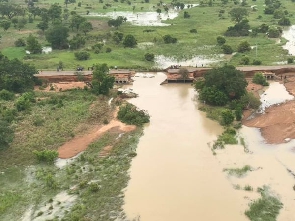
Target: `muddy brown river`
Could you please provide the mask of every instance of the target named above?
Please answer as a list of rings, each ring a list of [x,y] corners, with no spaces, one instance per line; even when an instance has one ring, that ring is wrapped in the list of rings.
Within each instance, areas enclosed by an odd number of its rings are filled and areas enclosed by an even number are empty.
[[[224,175],[223,170],[209,148],[208,143],[215,139],[222,131],[221,126],[206,117],[204,113],[198,110],[198,105],[195,92],[190,84],[170,84],[159,86],[166,77],[163,73],[159,73],[153,78],[136,78],[132,88],[140,96],[129,101],[142,109],[147,110],[151,116],[151,123],[144,128],[144,133],[139,142],[137,150],[137,156],[133,159],[130,171],[130,180],[125,192],[125,202],[124,209],[129,220],[136,219],[143,221],[166,221],[195,220],[214,221],[218,220],[235,221],[247,220],[244,214],[243,201],[233,189],[231,184]]]

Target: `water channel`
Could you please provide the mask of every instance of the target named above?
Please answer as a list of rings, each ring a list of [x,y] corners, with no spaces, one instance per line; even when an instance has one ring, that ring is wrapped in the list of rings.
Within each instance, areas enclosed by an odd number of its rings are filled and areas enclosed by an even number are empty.
[[[159,86],[166,77],[163,73],[158,73],[155,78],[137,78],[132,87],[135,92],[139,94],[138,98],[133,99],[129,101],[142,109],[148,110],[152,120],[146,127],[138,145],[137,155],[132,162],[130,173],[131,178],[125,193],[125,201],[124,210],[130,220],[140,217],[140,221],[159,221],[202,220],[210,221],[217,220],[238,221],[247,220],[242,206],[243,202],[226,179],[218,162],[213,155],[207,144],[213,140],[222,132],[222,128],[215,122],[206,118],[205,113],[199,111],[196,97],[196,93],[190,84],[171,84]]]

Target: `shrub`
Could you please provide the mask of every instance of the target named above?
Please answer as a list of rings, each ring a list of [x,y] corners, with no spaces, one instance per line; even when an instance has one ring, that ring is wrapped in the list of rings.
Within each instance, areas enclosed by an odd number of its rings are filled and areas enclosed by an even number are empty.
[[[289,64],[294,62],[294,58],[288,58],[287,61],[288,65]]]
[[[241,53],[243,53],[251,50],[250,44],[246,41],[241,42],[238,46],[237,51]]]
[[[58,156],[58,152],[54,150],[45,150],[39,151],[36,150],[32,152],[34,153],[36,157],[39,162],[52,163],[53,163]]]
[[[127,103],[127,104],[120,106],[120,108],[118,114],[118,119],[125,123],[140,126],[144,124],[144,123],[148,123],[150,121],[150,117],[148,113],[147,112],[143,110],[137,109],[134,105]]]
[[[17,47],[22,47],[26,46],[26,43],[24,39],[20,38],[18,39],[14,42],[14,45]]]
[[[15,94],[4,89],[3,88],[0,92],[0,100],[4,100],[8,101],[9,100],[13,100],[15,95],[13,95]]]
[[[249,57],[247,56],[243,56],[240,61],[239,63],[242,65],[249,65],[250,61]]]
[[[190,33],[197,33],[197,29],[192,29],[191,28]]]
[[[145,59],[148,61],[154,61],[154,57],[155,57],[153,53],[146,53],[145,55]]]
[[[220,36],[219,37],[218,35],[217,40],[218,45],[224,45],[226,41],[226,39],[224,37]]]
[[[0,119],[0,149],[8,147],[9,145],[13,140],[14,136],[14,132],[10,127],[8,122]]]
[[[225,125],[229,125],[233,122],[235,118],[231,110],[224,110],[224,112],[223,110],[221,114],[222,120],[222,124]]]
[[[233,50],[231,46],[229,45],[224,44],[223,46],[222,44],[222,49],[224,54],[232,54],[233,52]]]
[[[75,52],[74,54],[77,60],[88,60],[90,56],[90,53],[89,53],[85,51],[81,51],[79,52]]]
[[[163,37],[164,43],[166,44],[173,43],[177,43],[177,38],[175,38],[170,35],[166,35],[164,36]]]
[[[204,101],[208,102],[208,104],[214,105],[221,106],[225,105],[228,101],[228,96],[227,98],[226,94],[219,90],[215,87],[208,87],[204,86],[200,93],[200,99]]]
[[[241,104],[243,109],[248,108],[258,109],[261,104],[261,102],[257,97],[256,98],[254,94],[250,92],[251,93],[247,93],[241,97],[240,102],[241,100]]]
[[[109,53],[113,50],[111,48],[107,47],[106,49],[106,53]]]
[[[237,121],[240,121],[242,118],[242,108],[241,107],[237,107],[235,110],[235,116]]]
[[[256,73],[253,78],[252,81],[254,83],[259,84],[264,86],[268,86],[269,84],[266,79],[263,75],[262,73]]]
[[[21,97],[18,98],[15,104],[17,110],[20,111],[28,110],[30,107],[30,101],[21,96]]]
[[[261,65],[263,63],[259,60],[254,59],[252,63],[254,65]]]

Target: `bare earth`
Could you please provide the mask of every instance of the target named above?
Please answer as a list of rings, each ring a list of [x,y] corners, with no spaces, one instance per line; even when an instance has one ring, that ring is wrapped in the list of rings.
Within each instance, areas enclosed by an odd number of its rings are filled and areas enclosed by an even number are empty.
[[[278,105],[274,105],[266,109],[266,113],[261,115],[257,115],[254,119],[246,120],[248,113],[245,113],[245,117],[243,121],[243,124],[249,127],[256,127],[261,129],[262,136],[264,137],[267,143],[276,144],[282,143],[287,141],[290,139],[295,139],[295,101],[294,100]],[[290,94],[295,95],[295,78],[290,76],[285,84],[287,90]]]
[[[124,132],[128,132],[133,130],[137,127],[133,125],[127,125],[119,121],[116,117],[117,112],[116,110],[114,118],[109,124],[105,125],[99,125],[94,128],[86,134],[85,135],[76,137],[69,141],[63,145],[58,149],[59,154],[59,158],[64,158],[62,159],[70,158],[75,156],[79,153],[87,149],[88,145],[89,145],[96,140],[100,138],[103,134],[112,129],[120,130],[120,131]],[[110,151],[111,147],[108,146],[103,149],[103,154],[101,155],[106,155],[107,153],[106,152]]]

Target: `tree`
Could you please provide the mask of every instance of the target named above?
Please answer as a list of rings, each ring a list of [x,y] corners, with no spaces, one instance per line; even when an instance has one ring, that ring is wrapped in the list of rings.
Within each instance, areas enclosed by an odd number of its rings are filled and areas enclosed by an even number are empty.
[[[53,27],[46,31],[45,35],[46,39],[51,45],[53,49],[61,49],[68,48],[68,44],[69,30],[67,27],[60,25],[54,25]]]
[[[18,5],[13,4],[9,3],[0,3],[0,15],[1,13],[2,17],[6,17],[5,16],[10,20],[14,17],[22,14],[23,13],[23,9]]]
[[[233,66],[229,65],[225,65],[225,66],[218,68],[214,68],[210,70],[207,71],[204,76],[204,87],[216,87],[217,90],[222,92],[230,99],[238,99],[243,95],[244,95],[246,91],[245,89],[247,85],[247,81],[245,80],[244,73],[238,70]]]
[[[38,41],[36,37],[34,37],[31,33],[27,39],[27,45],[26,49],[29,51],[31,52],[29,53],[36,54],[40,54],[42,52],[42,48],[41,44]]]
[[[268,86],[269,84],[266,79],[263,75],[262,73],[255,73],[255,74],[252,80],[253,83],[259,84],[263,86]]]
[[[188,12],[186,10],[184,13],[184,18],[190,18],[190,16]]]
[[[0,53],[0,90],[4,89],[18,93],[24,92],[24,91],[33,89],[34,83],[34,74],[37,74],[38,72],[35,67],[27,64],[22,63],[22,62],[17,59],[10,60],[6,57],[4,56]]]
[[[231,19],[237,23],[241,22],[244,18],[248,16],[248,12],[246,8],[242,8],[240,7],[238,8],[233,8],[229,13],[229,14],[231,17]]]
[[[127,21],[127,18],[122,16],[118,16],[116,19],[112,19],[108,21],[108,26],[112,27],[116,27],[114,28],[118,29],[118,27],[122,25],[122,23]]]
[[[86,36],[87,32],[89,32],[93,29],[92,24],[91,22],[86,21],[84,22],[80,25],[80,29]]]
[[[73,31],[73,28],[76,28],[76,31],[79,31],[80,27],[81,24],[85,22],[86,22],[86,18],[83,17],[79,15],[75,14],[73,15],[72,15],[71,19],[70,26],[72,29]]]
[[[98,95],[101,94],[106,95],[108,94],[110,89],[113,88],[114,82],[115,82],[115,78],[108,73],[109,71],[107,64],[103,63],[105,64],[100,64],[95,66],[94,69],[93,73],[92,86],[92,91],[93,93]]]
[[[79,34],[78,34],[72,38],[69,42],[70,48],[73,49],[78,49],[85,45],[86,42],[85,37],[84,37]]]
[[[20,18],[19,20],[18,18],[17,28],[20,30],[25,27],[25,26],[27,23],[27,22],[26,18]]]
[[[156,11],[160,16],[161,13],[161,9],[158,8]]]
[[[123,43],[124,47],[128,47],[132,48],[136,46],[137,45],[137,41],[134,36],[129,34],[130,35],[126,35],[126,37],[124,39]]]
[[[48,22],[46,21],[41,21],[41,22],[37,24],[37,28],[38,28],[43,31],[44,34],[45,30],[49,29],[48,28]]]
[[[52,4],[48,10],[48,16],[52,21],[52,22],[56,20],[61,20],[62,10],[61,5],[60,7],[57,3],[53,3],[55,4]]]
[[[249,41],[242,41],[238,46],[237,51],[241,53],[243,53],[251,50],[251,47],[249,43],[247,42]]]
[[[11,21],[5,20],[1,22],[1,27],[5,30],[3,31],[7,31],[10,27],[11,25]]]
[[[186,81],[184,80],[187,80],[189,76],[189,71],[185,68],[180,68],[179,70],[179,74],[180,74],[184,82]]]

